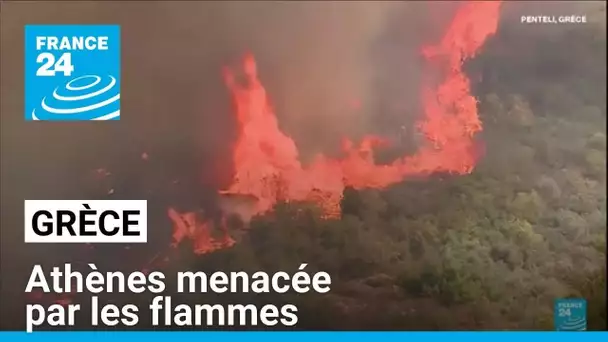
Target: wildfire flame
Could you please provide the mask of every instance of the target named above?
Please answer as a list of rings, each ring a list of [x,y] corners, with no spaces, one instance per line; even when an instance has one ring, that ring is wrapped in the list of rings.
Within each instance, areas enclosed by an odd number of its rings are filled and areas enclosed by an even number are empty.
[[[377,165],[374,161],[374,148],[385,143],[382,138],[371,136],[365,137],[358,145],[348,139],[343,140],[344,158],[336,159],[319,154],[310,165],[304,166],[300,163],[298,149],[292,138],[281,131],[267,93],[259,78],[255,59],[252,54],[245,54],[239,70],[223,68],[224,82],[232,94],[239,133],[233,153],[235,172],[231,186],[220,194],[249,196],[256,198],[254,214],[269,211],[279,201],[310,201],[319,205],[328,217],[340,216],[340,201],[345,187],[362,188],[382,188],[401,181],[409,176],[427,174],[440,171],[466,175],[472,171],[478,158],[474,137],[482,128],[477,109],[477,100],[471,95],[469,79],[462,70],[463,62],[476,54],[487,38],[497,31],[500,1],[472,2],[461,5],[439,44],[425,47],[422,52],[429,70],[442,75],[439,82],[423,81],[423,114],[417,125],[425,140],[415,155],[401,157],[388,165]],[[208,224],[198,222],[192,213],[179,214],[170,208],[170,216],[174,223],[174,244],[186,238],[195,240],[195,252],[203,254],[231,245],[234,241],[227,236],[219,240],[210,236]]]

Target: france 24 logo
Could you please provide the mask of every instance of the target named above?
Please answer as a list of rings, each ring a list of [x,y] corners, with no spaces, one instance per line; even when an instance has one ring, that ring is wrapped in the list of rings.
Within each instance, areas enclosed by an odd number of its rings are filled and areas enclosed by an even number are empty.
[[[554,305],[554,313],[555,329],[559,331],[583,331],[587,329],[587,301],[582,298],[569,298],[565,299],[556,299]]]
[[[25,120],[30,121],[79,121],[102,120],[120,120],[120,27],[116,25],[25,25]]]

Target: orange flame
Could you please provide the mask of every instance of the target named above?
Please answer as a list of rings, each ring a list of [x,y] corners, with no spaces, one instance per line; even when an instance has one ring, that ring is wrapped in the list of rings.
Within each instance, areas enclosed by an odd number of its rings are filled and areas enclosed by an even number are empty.
[[[476,53],[487,37],[496,31],[500,2],[488,2],[472,2],[461,6],[448,30],[438,45],[425,48],[424,53],[431,67],[444,71],[443,80],[438,86],[425,85],[424,100],[424,119],[417,125],[428,141],[414,156],[402,158],[389,165],[375,165],[373,158],[373,148],[384,141],[376,137],[365,137],[358,147],[345,138],[343,146],[347,157],[334,161],[321,155],[306,169],[299,162],[297,147],[292,139],[280,130],[265,90],[258,78],[255,61],[250,53],[244,57],[242,72],[246,81],[239,84],[233,71],[225,69],[225,81],[233,96],[240,133],[234,152],[235,177],[232,185],[227,192],[254,195],[259,199],[258,212],[268,211],[277,200],[307,200],[317,191],[326,195],[320,205],[335,213],[344,186],[381,188],[403,180],[407,175],[440,171],[446,171],[464,174],[471,171],[476,162],[472,147],[474,134],[481,130],[481,123],[477,114],[476,100],[470,93],[470,81],[462,70],[462,62]]]
[[[340,215],[340,202],[344,188],[348,186],[356,188],[382,188],[401,181],[409,176],[443,171],[459,174],[466,174],[472,172],[477,160],[474,137],[482,128],[477,109],[477,102],[470,92],[470,81],[462,69],[463,62],[476,54],[487,38],[497,31],[500,1],[475,2],[471,1],[461,6],[440,42],[436,45],[425,47],[422,52],[427,61],[427,67],[441,74],[441,81],[437,84],[426,80],[422,86],[424,110],[422,117],[417,126],[426,139],[415,155],[402,157],[387,165],[375,165],[373,153],[374,148],[387,144],[383,139],[371,136],[365,137],[358,145],[347,139],[343,140],[344,158],[333,159],[320,154],[306,167],[300,163],[298,150],[294,141],[280,129],[265,89],[259,79],[256,63],[252,54],[246,54],[241,64],[241,70],[223,69],[224,80],[233,98],[239,133],[233,153],[235,172],[232,185],[221,194],[254,196],[257,200],[254,211],[260,213],[270,210],[279,201],[311,201],[318,204],[329,218]],[[206,224],[197,223],[192,213],[180,214],[170,209],[170,217],[174,220],[175,243],[187,238],[196,241],[195,253],[206,253],[233,243],[229,237],[218,242],[207,233]]]

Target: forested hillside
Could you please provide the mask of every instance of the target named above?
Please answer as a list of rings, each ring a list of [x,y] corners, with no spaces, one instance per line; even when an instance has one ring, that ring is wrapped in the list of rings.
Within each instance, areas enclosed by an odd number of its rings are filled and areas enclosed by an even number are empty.
[[[485,155],[473,173],[467,176],[436,175],[430,179],[410,180],[385,190],[358,191],[347,189],[342,203],[344,216],[339,220],[321,220],[313,208],[298,204],[279,205],[273,213],[253,219],[250,231],[236,247],[192,261],[205,269],[235,269],[294,270],[305,260],[311,269],[325,270],[332,275],[335,284],[330,294],[284,298],[300,306],[300,329],[553,329],[553,299],[567,296],[585,297],[588,301],[589,329],[605,329],[606,243],[606,48],[605,21],[584,25],[563,26],[550,32],[523,25],[501,28],[498,35],[490,40],[479,57],[467,65],[471,75],[478,75],[475,90],[485,128],[480,140],[485,146]]]

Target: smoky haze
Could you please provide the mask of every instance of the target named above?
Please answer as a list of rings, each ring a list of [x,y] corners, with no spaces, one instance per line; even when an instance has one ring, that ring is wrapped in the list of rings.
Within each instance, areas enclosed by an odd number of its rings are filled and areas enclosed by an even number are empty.
[[[404,103],[413,107],[417,100],[418,83],[419,47],[441,19],[428,13],[438,13],[451,6],[390,2],[136,2],[92,2],[88,3],[39,2],[2,4],[2,109],[3,175],[10,187],[3,192],[14,199],[32,196],[77,196],[79,188],[69,189],[74,177],[93,167],[108,168],[126,166],[120,158],[133,158],[145,151],[170,174],[202,173],[209,183],[220,186],[230,178],[230,150],[235,134],[230,100],[221,78],[221,69],[250,49],[257,58],[262,79],[267,88],[283,129],[294,138],[304,156],[338,147],[341,136],[356,136],[372,131],[382,109],[378,102],[389,103],[393,113],[402,115]],[[35,23],[119,23],[122,28],[122,118],[118,124],[37,124],[25,123],[22,118],[23,88],[23,25]],[[401,23],[412,32],[405,38],[393,39],[385,33],[390,29],[391,14],[400,13]],[[403,60],[403,70],[382,70],[381,66],[392,59]],[[42,178],[16,170],[31,169],[35,165]]]
[[[192,61],[192,69],[184,68],[185,73],[180,79],[197,78],[201,76],[191,72],[198,63],[211,65],[216,74],[220,64],[240,56],[245,49],[252,51],[258,60],[262,79],[267,88],[283,129],[295,139],[304,156],[338,146],[340,137],[344,135],[352,136],[368,132],[371,123],[370,110],[375,95],[372,89],[382,72],[376,68],[383,58],[374,55],[374,46],[385,33],[389,16],[395,9],[410,12],[412,18],[421,17],[420,13],[427,11],[428,5],[390,2],[297,2],[292,3],[248,2],[190,3],[178,6],[167,3],[160,4],[171,24],[171,30],[160,34],[170,36],[177,51],[188,45],[188,54],[182,62]],[[418,40],[414,39],[392,43],[399,44],[401,57],[411,66],[417,63]],[[405,95],[417,89],[417,78],[412,73],[401,86]],[[419,32],[420,23],[411,22],[412,31]],[[222,57],[210,63],[210,54]],[[175,41],[173,29],[181,33]],[[217,75],[212,80],[217,83]]]
[[[66,168],[76,169],[75,164],[106,166],[119,154],[148,152],[153,158],[156,152],[171,155],[177,160],[165,162],[183,170],[179,160],[188,155],[205,162],[207,171],[214,165],[229,163],[229,149],[235,135],[229,97],[221,79],[221,67],[239,57],[244,51],[251,50],[258,60],[261,74],[284,130],[292,136],[305,155],[334,148],[342,135],[355,136],[405,124],[420,113],[417,103],[421,65],[419,50],[424,43],[434,42],[456,5],[448,3],[352,2],[174,2],[102,2],[70,3],[62,2],[4,3],[2,9],[2,117],[3,177],[15,176],[13,186],[26,176],[15,166],[49,168],[44,181],[37,179],[22,182],[38,192],[48,185],[56,196],[57,186],[73,178]],[[27,124],[22,120],[23,86],[23,25],[30,23],[119,23],[122,27],[123,117],[119,124]],[[595,3],[563,3],[546,6],[533,2],[528,4],[508,3],[504,11],[514,24],[518,14],[578,13]],[[230,172],[228,164],[213,172],[224,175]],[[2,193],[23,194],[22,189]],[[54,161],[41,166],[41,160]],[[393,68],[398,60],[401,68]]]

